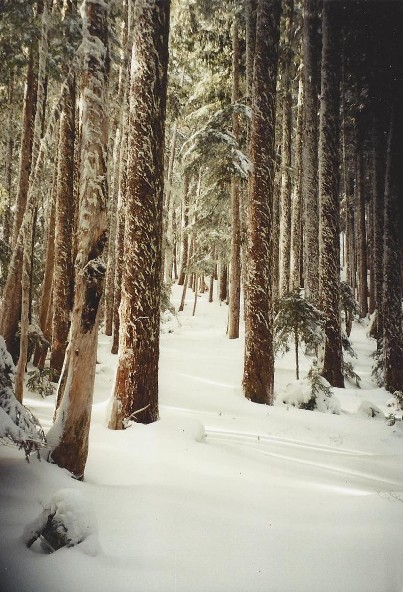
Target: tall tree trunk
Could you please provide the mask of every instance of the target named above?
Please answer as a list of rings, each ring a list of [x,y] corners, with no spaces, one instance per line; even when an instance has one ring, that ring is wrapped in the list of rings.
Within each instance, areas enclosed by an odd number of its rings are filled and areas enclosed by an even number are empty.
[[[178,285],[183,285],[184,283],[185,274],[187,273],[188,262],[189,256],[189,236],[188,232],[189,220],[189,200],[190,178],[188,173],[185,173],[184,180],[183,190],[182,213],[182,247],[180,268],[178,281]]]
[[[301,279],[301,266],[300,266],[302,251],[302,141],[303,107],[303,83],[301,78],[299,82],[298,99],[298,104],[295,145],[295,161],[294,186],[292,208],[292,222],[291,245],[291,268],[290,291],[295,290],[302,286]]]
[[[289,292],[290,274],[291,240],[291,153],[292,131],[292,98],[291,77],[292,53],[291,40],[293,28],[293,0],[287,0],[283,6],[285,24],[284,25],[284,65],[283,69],[282,132],[281,167],[281,189],[280,200],[281,204],[280,229],[280,245],[281,255],[280,280],[279,284],[280,290],[280,296],[284,296]]]
[[[5,187],[7,198],[3,215],[3,238],[6,245],[10,245],[12,228],[12,215],[11,208],[13,204],[13,186],[12,182],[13,172],[13,159],[15,142],[14,133],[14,126],[15,108],[14,104],[15,98],[14,94],[15,86],[14,73],[12,73],[9,80],[7,98],[9,107],[8,108],[7,135],[6,154],[4,175]]]
[[[137,0],[135,7],[133,42],[129,137],[128,187],[124,249],[123,285],[121,307],[121,326],[119,348],[119,362],[114,391],[114,401],[109,427],[113,429],[122,429],[130,418],[146,424],[158,420],[158,377],[162,244],[163,186],[164,182],[163,165],[168,55],[169,3],[156,0]]]
[[[375,118],[372,136],[372,145],[373,193],[372,197],[373,209],[374,231],[373,250],[374,270],[375,303],[377,312],[376,319],[376,336],[378,340],[382,338],[383,334],[383,307],[382,303],[383,297],[383,247],[384,225],[384,199],[385,177],[385,159],[386,147],[379,118]]]
[[[230,268],[229,301],[228,338],[234,339],[239,337],[240,301],[241,281],[241,230],[240,207],[240,190],[238,178],[233,177],[231,181],[231,251]],[[238,25],[236,17],[233,24],[232,47],[233,51],[232,66],[233,83],[232,86],[232,104],[236,103],[239,98],[239,48]],[[239,123],[237,114],[234,113],[232,119],[233,133],[237,141],[239,141]]]
[[[73,296],[72,291],[74,282],[73,267],[73,238],[74,202],[75,121],[76,101],[76,89],[75,80],[73,77],[66,87],[62,98],[63,106],[60,121],[58,153],[58,169],[56,199],[55,258],[53,300],[52,335],[50,366],[59,376],[62,370],[67,345]],[[73,5],[70,1],[67,16],[72,14]]]
[[[39,318],[39,325],[46,340],[51,344],[52,330],[52,318],[53,302],[52,289],[54,272],[55,248],[55,197],[57,181],[57,174],[58,164],[56,159],[54,163],[54,167],[51,196],[49,219],[46,244],[46,254],[44,259],[45,267],[42,289]],[[45,363],[48,347],[37,344],[34,355],[33,364],[39,368],[43,368]]]
[[[271,264],[272,250],[271,239],[275,149],[275,110],[280,14],[281,4],[279,0],[259,0],[257,9],[256,44],[253,78],[252,115],[250,142],[250,155],[253,166],[250,181],[248,200],[248,235],[247,247],[248,263],[247,286],[247,299],[245,323],[245,348],[243,386],[245,396],[254,402],[272,404],[273,400],[274,370],[272,292]]]
[[[304,93],[304,107],[302,188],[304,205],[304,282],[306,295],[313,303],[318,304],[319,300],[319,248],[318,244],[319,228],[318,173],[318,116],[319,104],[318,100],[320,84],[319,75],[320,53],[319,22],[318,16],[319,12],[319,5],[317,0],[304,0],[303,35],[303,55],[304,67],[303,71]]]
[[[325,0],[323,7],[322,28],[321,102],[320,115],[319,161],[320,236],[320,292],[322,309],[325,316],[325,347],[323,375],[333,387],[343,387],[341,325],[339,308],[340,296],[340,264],[339,161],[339,130],[340,84],[341,65],[340,60],[339,29],[340,23],[339,6],[331,1]]]
[[[84,59],[85,68],[82,80],[82,129],[80,173],[80,199],[78,229],[78,249],[75,263],[76,271],[75,277],[76,283],[75,296],[71,322],[71,335],[66,357],[64,372],[65,384],[63,397],[58,410],[55,423],[48,435],[51,460],[69,471],[77,478],[82,480],[88,452],[88,441],[95,371],[100,302],[102,294],[105,272],[105,265],[102,258],[107,236],[107,170],[105,158],[107,147],[106,82],[107,36],[107,1],[85,0],[83,8],[85,16],[83,34],[85,52]]]
[[[41,38],[39,46],[38,80],[37,91],[37,99],[32,140],[32,148],[31,157],[33,165],[30,170],[25,206],[23,217],[27,216],[26,220],[20,224],[18,241],[22,243],[21,308],[20,333],[20,346],[18,362],[16,369],[14,389],[15,395],[18,400],[22,402],[25,371],[28,358],[28,338],[31,308],[32,253],[32,246],[37,214],[37,207],[32,198],[34,179],[34,169],[39,156],[40,142],[43,133],[46,93],[46,69],[48,49],[48,11],[47,0],[45,0],[43,9],[41,27]]]
[[[403,360],[402,297],[402,254],[403,232],[403,208],[401,191],[403,186],[403,170],[401,159],[403,152],[403,115],[401,107],[403,92],[400,92],[394,99],[388,140],[385,185],[384,236],[384,251],[383,266],[384,270],[383,293],[383,335],[384,357],[384,376],[385,388],[391,392],[403,390]]]
[[[366,208],[365,203],[364,180],[362,145],[362,139],[360,133],[357,144],[356,161],[356,197],[357,217],[358,223],[357,227],[359,247],[358,256],[359,265],[358,270],[358,278],[360,317],[363,318],[368,314],[368,292],[367,271],[368,267],[367,256],[367,238],[365,212]]]
[[[253,66],[255,50],[256,36],[256,18],[257,0],[245,0],[245,18],[246,40],[246,87],[247,95],[251,101],[252,93]]]

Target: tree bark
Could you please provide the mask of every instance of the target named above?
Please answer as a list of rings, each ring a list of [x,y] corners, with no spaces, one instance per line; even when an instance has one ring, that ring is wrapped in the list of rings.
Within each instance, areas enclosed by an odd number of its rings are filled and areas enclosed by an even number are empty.
[[[304,106],[302,187],[304,206],[304,282],[306,296],[315,304],[319,304],[319,250],[318,246],[319,226],[318,177],[318,119],[319,103],[318,99],[320,84],[319,74],[320,54],[319,21],[318,17],[319,7],[317,0],[304,0],[303,35],[303,55],[304,67],[303,71],[304,93]]]
[[[290,276],[291,240],[291,160],[292,126],[292,99],[291,78],[292,52],[291,41],[293,26],[293,0],[288,0],[284,4],[284,51],[282,117],[282,137],[281,160],[281,189],[280,200],[281,204],[280,227],[280,249],[281,255],[280,280],[279,285],[281,298],[289,292]]]
[[[183,285],[185,276],[187,273],[189,254],[189,236],[188,232],[189,220],[189,198],[190,180],[189,175],[185,173],[183,190],[182,213],[182,247],[180,268],[178,281],[178,285]]]
[[[303,112],[303,83],[301,78],[299,82],[296,132],[295,147],[295,162],[294,185],[292,208],[292,222],[291,245],[291,268],[290,291],[293,291],[301,287],[301,266],[300,266],[302,251],[302,134]]]
[[[333,386],[343,388],[341,326],[339,307],[340,295],[340,260],[339,165],[339,130],[340,84],[341,65],[340,60],[339,29],[340,25],[339,6],[329,0],[325,0],[323,7],[322,30],[321,104],[320,109],[319,164],[320,233],[320,292],[322,308],[325,318],[325,350],[322,376]]]
[[[245,348],[243,386],[245,396],[254,402],[266,404],[273,404],[274,368],[272,293],[271,263],[273,246],[271,243],[273,185],[274,179],[275,141],[275,109],[279,35],[279,27],[281,4],[279,0],[259,0],[257,9],[256,44],[253,76],[252,117],[250,141],[250,157],[253,164],[253,168],[250,178],[248,201],[248,223],[247,246],[248,265],[247,284],[247,303],[245,311]]]
[[[367,271],[368,267],[367,246],[367,237],[365,212],[366,208],[365,203],[364,180],[363,160],[361,134],[359,134],[357,145],[356,158],[356,196],[357,218],[358,221],[357,228],[359,248],[358,257],[359,264],[358,269],[358,282],[359,292],[358,290],[360,313],[360,317],[363,318],[368,314],[368,292]]]
[[[107,236],[107,170],[105,158],[107,149],[106,79],[107,35],[107,3],[94,0],[85,0],[83,8],[85,14],[83,35],[85,52],[84,59],[85,68],[82,79],[82,128],[80,174],[80,201],[78,225],[78,249],[75,264],[76,272],[75,276],[76,284],[74,304],[72,313],[70,342],[66,354],[66,362],[63,374],[65,379],[63,398],[57,413],[56,420],[48,435],[50,459],[73,474],[78,480],[83,478],[88,451],[88,440],[95,373],[97,342],[99,319],[99,306],[102,294],[105,272],[105,265],[102,258]]]
[[[241,279],[241,229],[240,206],[240,190],[238,178],[233,177],[231,181],[231,247],[230,270],[229,295],[228,339],[234,339],[239,337],[240,303]],[[239,46],[238,25],[236,17],[233,24],[232,39],[232,47],[233,51],[232,66],[232,104],[236,103],[239,98]],[[232,119],[233,133],[236,140],[239,141],[239,126],[238,115],[234,113]]]
[[[401,159],[403,152],[403,115],[401,107],[403,92],[400,92],[395,101],[392,112],[388,141],[385,183],[384,236],[384,251],[383,266],[384,270],[383,291],[383,335],[384,357],[384,376],[385,388],[391,392],[403,390],[403,360],[402,297],[402,254],[403,232],[403,208],[401,192],[403,184],[403,170]]]
[[[119,362],[114,390],[114,401],[109,427],[113,429],[122,429],[129,419],[147,423],[158,420],[158,376],[162,247],[162,227],[164,175],[163,166],[168,57],[169,3],[156,0],[137,0],[135,5],[131,81],[127,207],[126,212],[119,351]]]

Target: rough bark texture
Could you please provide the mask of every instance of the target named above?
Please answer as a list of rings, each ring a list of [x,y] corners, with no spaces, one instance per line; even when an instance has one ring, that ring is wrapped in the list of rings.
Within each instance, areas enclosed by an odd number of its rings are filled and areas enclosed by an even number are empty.
[[[62,369],[67,345],[70,322],[70,314],[72,306],[72,291],[74,279],[73,272],[73,231],[74,209],[74,156],[75,134],[75,82],[73,78],[65,89],[63,99],[63,108],[60,119],[58,169],[56,199],[55,246],[55,255],[52,328],[52,337],[50,367],[60,374]]]
[[[373,131],[372,162],[373,178],[372,176],[373,188],[373,193],[372,198],[374,227],[373,238],[374,287],[375,291],[375,304],[377,313],[376,318],[376,338],[381,338],[383,334],[383,308],[382,304],[383,296],[383,243],[384,221],[384,198],[385,176],[385,159],[384,155],[386,151],[384,137],[378,120],[375,120]]]
[[[294,187],[293,191],[292,214],[291,251],[291,266],[290,291],[295,290],[302,286],[301,277],[302,241],[302,134],[303,112],[303,84],[302,79],[299,82],[297,119],[295,145],[295,156]]]
[[[275,105],[279,36],[280,0],[259,0],[257,10],[256,43],[253,79],[251,135],[250,139],[250,156],[253,166],[250,181],[248,200],[248,220],[247,253],[248,258],[247,299],[245,325],[245,350],[243,384],[245,396],[254,402],[271,404],[273,400],[274,370],[271,259],[272,247],[271,243],[275,148]]]
[[[82,92],[82,130],[80,173],[80,194],[78,228],[78,249],[75,264],[76,289],[71,322],[71,335],[63,374],[65,379],[64,393],[55,422],[48,435],[51,460],[69,471],[77,478],[82,480],[88,451],[88,441],[95,370],[100,300],[102,296],[105,268],[102,257],[106,239],[107,220],[106,215],[106,185],[107,173],[105,157],[107,148],[106,87],[105,79],[107,48],[107,3],[90,0],[85,0],[83,7],[84,61]]]
[[[231,248],[230,271],[229,298],[228,339],[239,338],[240,301],[241,283],[241,229],[240,206],[240,194],[239,179],[234,177],[231,182]],[[239,98],[239,49],[238,26],[236,18],[233,25],[232,50],[233,48],[232,71],[233,78],[232,93],[232,103],[235,103]],[[237,114],[234,114],[232,119],[233,133],[237,141],[239,140],[239,123]]]
[[[183,193],[182,212],[182,242],[181,259],[179,275],[178,281],[178,285],[183,285],[185,277],[187,271],[189,255],[189,236],[188,232],[189,218],[189,197],[190,179],[188,174],[185,174],[184,181]]]
[[[356,157],[356,195],[357,217],[358,224],[357,225],[358,241],[359,245],[358,258],[359,263],[358,268],[358,299],[360,310],[360,317],[363,318],[368,314],[368,292],[367,271],[368,267],[367,244],[366,218],[365,213],[366,208],[365,203],[364,180],[364,167],[362,149],[360,140],[358,142]]]
[[[385,185],[384,236],[384,255],[383,262],[384,270],[383,293],[383,319],[384,373],[385,388],[391,392],[398,390],[403,390],[403,335],[402,330],[402,254],[403,232],[403,206],[402,202],[403,170],[401,159],[403,152],[403,113],[401,107],[402,93],[400,93],[400,102],[396,101],[392,113],[388,142]]]
[[[280,279],[279,285],[280,289],[280,297],[285,295],[289,292],[290,272],[291,242],[291,153],[292,131],[292,100],[291,75],[292,57],[291,36],[293,28],[293,0],[288,0],[284,4],[284,45],[283,88],[282,107],[283,111],[282,118],[282,137],[281,160],[281,189],[280,200],[281,204],[280,231],[280,250],[281,254]]]
[[[303,71],[304,91],[303,163],[303,177],[302,186],[304,206],[304,279],[306,296],[317,305],[319,301],[319,251],[318,245],[319,227],[318,178],[318,116],[319,104],[318,100],[320,83],[319,78],[320,49],[319,28],[319,8],[317,0],[304,0],[303,37],[303,53],[304,67]]]
[[[245,16],[246,38],[246,84],[247,94],[250,100],[252,96],[253,66],[255,49],[256,35],[256,14],[257,0],[245,0]]]
[[[337,3],[325,0],[323,7],[322,33],[323,37],[322,44],[320,126],[319,149],[319,184],[320,206],[320,294],[322,310],[325,316],[325,347],[323,375],[333,387],[343,387],[341,325],[339,309],[340,291],[340,272],[339,169],[339,120],[340,98],[340,77],[341,71],[339,37],[339,16]]]
[[[137,1],[135,5],[131,81],[128,177],[127,182],[128,186],[126,212],[119,351],[119,361],[114,392],[114,401],[109,427],[121,430],[129,419],[149,423],[158,420],[158,377],[162,243],[163,185],[164,181],[163,168],[168,54],[169,3],[156,0]]]

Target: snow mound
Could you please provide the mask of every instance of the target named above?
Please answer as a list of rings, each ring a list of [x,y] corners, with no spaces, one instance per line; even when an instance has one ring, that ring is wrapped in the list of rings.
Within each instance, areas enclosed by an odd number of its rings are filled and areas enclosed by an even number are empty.
[[[385,419],[385,415],[379,407],[372,403],[366,400],[363,400],[360,405],[357,411],[360,414],[366,416],[370,418],[381,419]]]
[[[96,555],[100,549],[98,538],[98,528],[95,514],[88,500],[76,489],[65,488],[59,490],[53,495],[48,503],[44,505],[44,510],[36,520],[25,529],[24,542],[29,548],[39,538],[50,551],[55,551],[63,547],[72,547],[78,545],[83,552],[90,555]]]
[[[294,406],[301,409],[314,410],[324,413],[340,414],[341,410],[340,402],[330,391],[330,385],[325,379],[321,377],[321,382],[325,390],[313,393],[311,381],[307,378],[293,381],[288,383],[278,398],[285,404]]]

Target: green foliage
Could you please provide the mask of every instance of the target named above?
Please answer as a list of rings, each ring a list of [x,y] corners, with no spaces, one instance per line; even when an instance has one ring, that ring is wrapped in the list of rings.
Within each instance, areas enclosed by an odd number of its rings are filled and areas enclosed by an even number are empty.
[[[323,315],[316,307],[302,296],[300,291],[297,290],[278,300],[275,306],[275,312],[276,312],[274,324],[275,340],[274,344],[276,352],[285,352],[289,351],[289,343],[291,338],[298,337],[298,343],[303,343],[310,348],[315,349],[319,346],[323,339]]]
[[[28,389],[39,394],[44,398],[53,394],[55,386],[52,383],[56,381],[58,377],[58,373],[54,369],[48,368],[39,368],[28,372],[29,377],[27,381],[27,385]]]
[[[342,370],[344,377],[351,381],[355,382],[356,386],[360,389],[360,384],[361,378],[354,370],[352,363],[347,361],[343,360],[342,365]]]
[[[380,340],[378,343],[378,347],[376,351],[371,355],[374,359],[374,364],[372,369],[372,373],[371,373],[373,381],[380,387],[384,387],[384,359],[383,342]]]
[[[46,442],[43,430],[39,423],[30,410],[20,403],[15,397],[12,384],[12,378],[15,372],[15,368],[9,352],[7,350],[3,337],[0,336],[0,439],[4,442],[11,441],[19,447],[24,450],[27,461],[30,454],[35,451],[39,454],[40,447]]]
[[[309,371],[307,377],[311,384],[311,397],[305,405],[300,407],[309,410],[314,410],[316,409],[323,410],[323,407],[331,407],[329,400],[333,397],[333,393],[329,384],[319,373],[318,369],[314,364]],[[336,407],[334,407],[332,412],[336,413]]]

